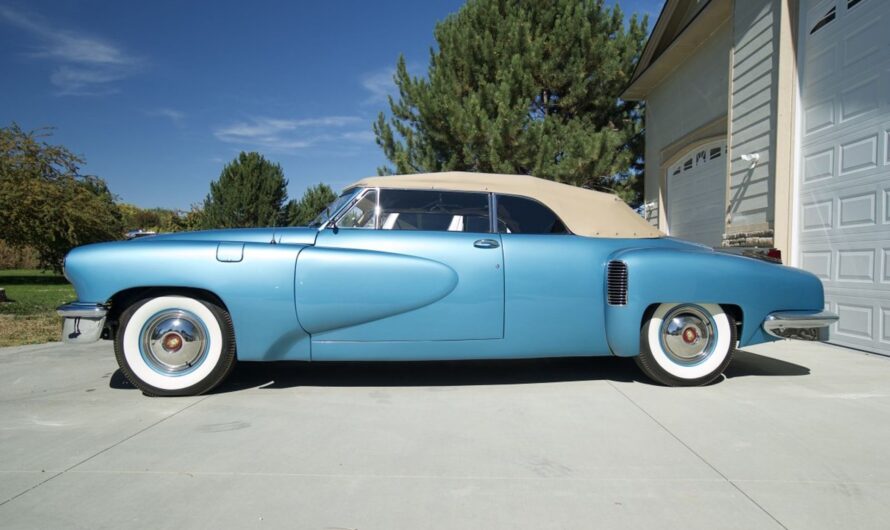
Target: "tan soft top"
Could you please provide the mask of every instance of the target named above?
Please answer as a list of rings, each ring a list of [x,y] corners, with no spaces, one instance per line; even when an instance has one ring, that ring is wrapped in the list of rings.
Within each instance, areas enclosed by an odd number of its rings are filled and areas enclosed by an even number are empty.
[[[476,173],[466,172],[442,172],[421,174],[372,177],[363,179],[347,187],[376,187],[390,189],[425,189],[449,191],[479,191],[528,197],[543,203],[556,213],[572,233],[582,236],[620,238],[646,238],[663,237],[663,233],[648,223],[615,195],[581,188],[531,176]]]

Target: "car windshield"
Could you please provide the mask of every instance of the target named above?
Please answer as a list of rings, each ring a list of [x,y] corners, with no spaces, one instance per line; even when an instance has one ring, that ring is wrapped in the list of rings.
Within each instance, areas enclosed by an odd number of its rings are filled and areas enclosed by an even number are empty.
[[[317,228],[323,226],[330,221],[332,217],[360,191],[360,188],[352,188],[345,191],[334,201],[318,214],[314,220],[309,223],[309,227]]]

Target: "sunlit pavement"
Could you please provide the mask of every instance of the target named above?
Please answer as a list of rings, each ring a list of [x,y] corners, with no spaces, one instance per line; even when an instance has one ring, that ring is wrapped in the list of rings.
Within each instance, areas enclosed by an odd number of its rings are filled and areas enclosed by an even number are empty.
[[[886,528],[890,515],[890,360],[828,345],[789,342],[755,347],[739,353],[723,381],[705,388],[673,389],[647,384],[631,360],[610,358],[533,361],[452,363],[240,365],[231,381],[214,394],[195,398],[151,399],[126,384],[117,369],[109,342],[83,347],[56,344],[0,349],[0,527],[7,528],[357,528],[361,529],[516,528]]]

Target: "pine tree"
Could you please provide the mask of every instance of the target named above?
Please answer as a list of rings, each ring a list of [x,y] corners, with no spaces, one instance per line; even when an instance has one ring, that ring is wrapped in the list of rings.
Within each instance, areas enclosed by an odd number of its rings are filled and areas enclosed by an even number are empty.
[[[627,22],[619,7],[605,7],[603,0],[471,0],[457,12],[438,24],[433,32],[438,46],[432,50],[426,77],[410,77],[403,57],[399,57],[394,78],[400,97],[389,99],[391,119],[380,113],[374,127],[377,142],[394,167],[379,167],[379,174],[456,170],[533,175],[590,188],[622,188],[627,199],[637,195],[627,178],[637,173],[642,154],[642,108],[635,102],[620,101],[618,95],[626,87],[646,37],[647,18],[634,15]]]
[[[202,223],[205,228],[253,227],[280,226],[284,221],[283,203],[287,198],[287,181],[280,166],[269,161],[257,152],[241,152],[235,160],[225,166],[220,175],[219,180],[211,183],[209,193],[204,202]]]
[[[320,213],[338,197],[335,193],[327,184],[321,183],[307,189],[300,200],[292,200],[288,202],[286,209],[287,224],[290,226],[306,226]]]

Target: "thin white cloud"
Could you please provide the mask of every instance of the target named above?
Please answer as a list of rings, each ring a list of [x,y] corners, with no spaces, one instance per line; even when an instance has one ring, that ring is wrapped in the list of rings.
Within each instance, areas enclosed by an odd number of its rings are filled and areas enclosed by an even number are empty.
[[[14,9],[8,6],[0,5],[0,21],[24,31],[32,36],[36,42],[36,50],[26,54],[27,57],[50,61],[56,64],[49,80],[57,89],[59,95],[96,95],[112,93],[119,90],[111,84],[137,72],[141,60],[125,52],[119,47],[105,40],[74,31],[55,27],[39,15]]]
[[[374,104],[386,102],[388,96],[397,94],[397,88],[394,82],[395,68],[389,67],[373,72],[363,74],[360,79],[361,84],[365,90],[369,93],[368,97],[364,100],[364,104]]]
[[[147,115],[169,119],[175,126],[180,127],[184,125],[185,114],[183,112],[170,108],[159,108],[146,112]]]
[[[375,139],[375,135],[371,130],[364,131],[352,131],[341,134],[341,138],[351,141],[364,143],[367,142],[373,142]]]
[[[375,105],[387,102],[389,96],[396,98],[398,95],[398,88],[395,83],[394,78],[396,71],[395,67],[385,67],[374,71],[365,73],[360,76],[359,81],[362,87],[367,91],[368,95],[366,99],[362,102],[365,105]],[[409,75],[414,76],[422,75],[423,67],[421,64],[412,62],[407,64],[407,68]]]
[[[325,143],[341,142],[364,143],[368,142],[368,137],[359,126],[363,124],[367,125],[367,121],[357,116],[329,116],[303,119],[282,119],[263,117],[258,117],[220,127],[212,132],[219,141],[251,148],[258,148],[273,152],[292,152]],[[373,133],[369,138],[373,141]]]
[[[119,90],[112,86],[108,86],[108,83],[121,79],[125,76],[118,72],[99,69],[90,69],[64,65],[57,68],[50,76],[50,82],[59,89],[58,95],[100,95],[114,93]]]

